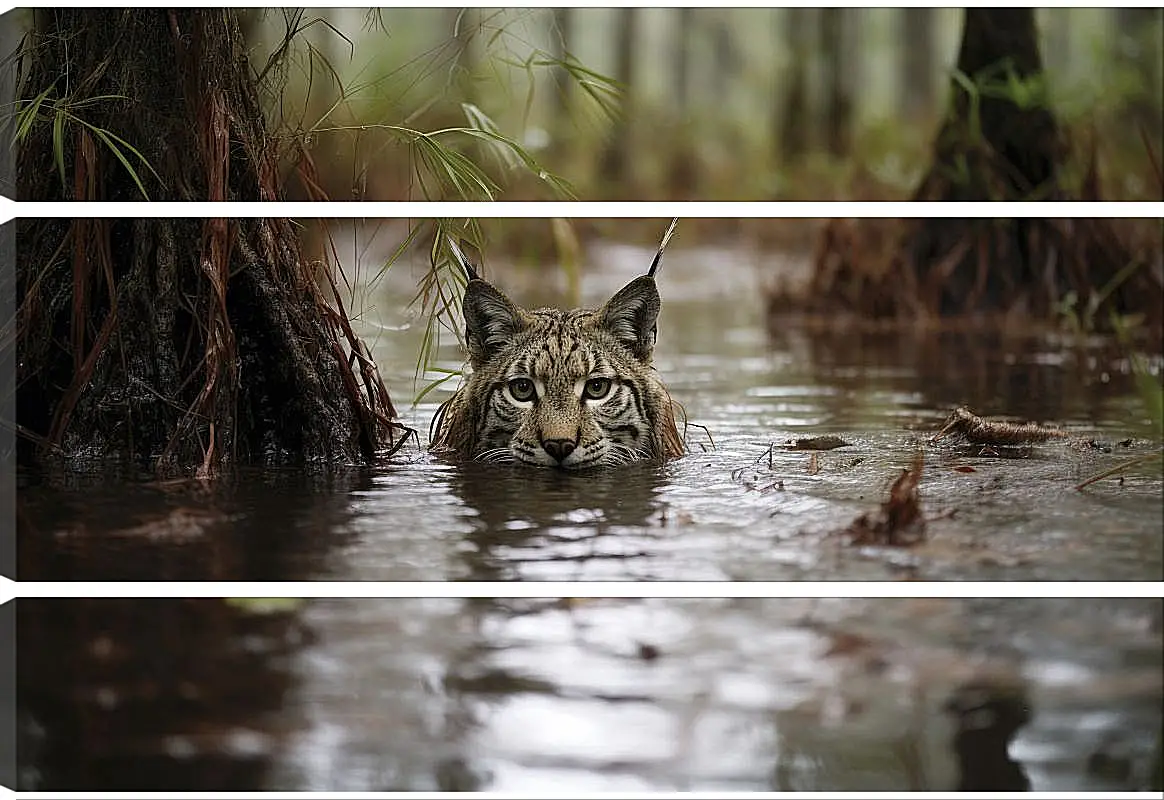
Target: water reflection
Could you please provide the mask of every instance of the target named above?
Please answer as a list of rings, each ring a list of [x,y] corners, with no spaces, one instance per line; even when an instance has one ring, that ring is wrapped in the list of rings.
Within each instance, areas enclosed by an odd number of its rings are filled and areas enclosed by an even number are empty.
[[[89,580],[112,581],[155,580],[304,580],[316,577],[330,550],[342,543],[342,532],[353,513],[349,495],[372,486],[372,471],[365,469],[338,469],[326,474],[306,474],[292,470],[247,470],[212,484],[194,481],[126,482],[98,473],[45,476],[21,473],[17,509],[18,574],[25,580]]]
[[[921,408],[949,409],[965,404],[984,414],[1004,414],[1030,420],[1104,420],[1122,414],[1123,409],[1111,405],[1113,399],[1136,394],[1134,377],[1126,370],[1105,370],[1097,365],[1121,362],[1111,342],[1082,344],[1056,335],[1000,331],[994,327],[921,331],[859,331],[829,326],[789,327],[776,318],[769,320],[769,333],[775,347],[801,355],[802,363],[811,365],[816,382],[839,389],[830,399],[837,419],[853,418],[853,400],[881,387],[915,395],[908,404]]]
[[[666,482],[666,467],[646,462],[582,475],[543,469],[469,463],[456,470],[450,485],[452,492],[477,514],[462,552],[469,580],[495,580],[521,578],[523,566],[549,559],[564,569],[558,576],[570,580],[569,563],[637,558],[645,554],[638,547],[646,529],[659,524],[660,503],[657,496]]]
[[[114,790],[257,790],[264,786],[282,736],[269,722],[283,707],[292,683],[287,661],[308,639],[289,615],[248,615],[217,600],[177,600],[55,599],[17,601],[17,693],[22,735],[18,751],[20,790],[63,791],[99,788]]]
[[[515,599],[368,599],[307,601],[263,609],[210,600],[18,600],[18,649],[21,789],[52,791],[78,789],[335,791],[448,790],[542,791],[561,786],[578,790],[973,790],[1118,791],[1148,787],[1161,718],[1163,642],[1153,625],[1161,600],[906,600],[686,599],[622,600]]]
[[[1021,764],[1012,758],[1009,750],[1012,740],[1020,728],[1029,722],[1032,710],[1025,688],[1020,685],[1009,686],[983,681],[974,681],[958,687],[946,705],[946,710],[955,717],[955,731],[953,746],[958,762],[957,791],[982,792],[1030,791],[1030,782]]]

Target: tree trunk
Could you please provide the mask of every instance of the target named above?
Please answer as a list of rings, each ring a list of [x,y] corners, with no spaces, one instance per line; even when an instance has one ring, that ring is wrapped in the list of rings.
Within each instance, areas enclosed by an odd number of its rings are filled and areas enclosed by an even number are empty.
[[[727,100],[734,87],[738,85],[738,79],[742,63],[733,32],[727,19],[720,13],[715,13],[708,22],[707,27],[712,44],[712,55],[710,88],[713,96]]]
[[[811,29],[811,16],[814,10],[805,8],[785,8],[780,17],[784,49],[792,56],[783,81],[783,96],[781,102],[773,105],[779,109],[778,134],[778,154],[780,162],[787,165],[807,153],[809,132],[808,117],[807,64],[809,56],[807,37]]]
[[[677,26],[674,45],[672,49],[673,71],[675,78],[675,103],[680,121],[687,119],[692,105],[691,51],[694,9],[690,7],[677,8]]]
[[[633,149],[631,120],[633,116],[634,94],[633,81],[636,29],[640,9],[626,7],[618,9],[615,71],[613,77],[622,87],[623,93],[621,107],[600,161],[600,174],[605,185],[603,192],[609,196],[624,196],[627,191],[627,185],[633,174]]]
[[[900,46],[902,72],[899,81],[900,115],[908,124],[928,119],[933,107],[935,84],[934,10],[930,8],[906,8],[899,10],[902,26]]]
[[[672,48],[672,73],[675,79],[674,90],[676,114],[675,123],[668,142],[671,148],[666,178],[667,199],[675,201],[690,200],[698,194],[698,125],[692,113],[695,106],[694,99],[692,45],[694,39],[695,9],[687,7],[677,9],[678,17],[675,38]]]
[[[824,76],[825,99],[822,119],[825,144],[830,155],[840,159],[849,153],[853,106],[851,82],[856,60],[852,49],[855,43],[847,35],[847,19],[850,14],[859,13],[858,9],[822,8],[820,12],[820,45]]]
[[[953,108],[935,143],[934,166],[915,194],[915,200],[1025,200],[1060,199],[1057,168],[1065,153],[1055,118],[1044,101],[1024,106],[997,91],[1007,82],[1016,78],[1033,86],[1043,78],[1033,8],[967,8],[956,71],[979,87],[971,94],[957,75],[952,82]],[[965,158],[966,169],[950,169]]]
[[[17,401],[24,461],[123,460],[160,474],[197,470],[205,476],[236,462],[285,463],[368,460],[396,437],[395,412],[364,344],[355,336],[335,292],[322,290],[301,254],[296,228],[286,219],[23,219],[18,222],[17,284],[19,368]],[[280,199],[277,166],[235,14],[230,9],[90,9],[38,8],[25,55],[29,68],[23,96],[26,101],[48,90],[45,103],[58,103],[85,123],[63,119],[63,137],[54,123],[55,106],[45,105],[18,153],[18,197],[23,200],[141,200],[142,196],[173,201],[255,201]],[[112,150],[115,143],[138,174],[136,181]],[[132,146],[152,168],[145,168],[128,150]]]

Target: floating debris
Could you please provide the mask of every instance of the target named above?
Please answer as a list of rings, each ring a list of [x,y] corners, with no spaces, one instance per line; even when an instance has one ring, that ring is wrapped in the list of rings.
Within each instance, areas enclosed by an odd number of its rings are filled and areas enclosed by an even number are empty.
[[[790,450],[811,450],[818,451],[829,450],[852,445],[836,436],[830,435],[816,437],[802,438],[786,442],[785,449]]]
[[[913,464],[896,479],[890,488],[888,498],[876,511],[864,513],[855,519],[843,532],[850,536],[850,545],[883,545],[907,547],[925,541],[926,521],[921,512],[917,489],[923,467],[924,455],[920,450],[914,457]]]
[[[955,409],[945,423],[942,429],[930,439],[931,445],[948,436],[959,437],[973,444],[1005,446],[1017,446],[1043,442],[1053,439],[1071,439],[1071,435],[1065,431],[1028,422],[1020,424],[987,420],[973,413],[964,406]]]
[[[657,646],[647,643],[640,642],[637,646],[637,654],[640,659],[648,662],[656,660],[661,656],[661,650]]]
[[[1117,465],[1094,475],[1073,487],[1078,491],[1096,482],[1113,475],[1120,475],[1121,486],[1123,482],[1123,477],[1122,473],[1135,466],[1153,461],[1159,460],[1164,457],[1164,453],[1156,452],[1146,455],[1137,457],[1130,460],[1124,461]]]

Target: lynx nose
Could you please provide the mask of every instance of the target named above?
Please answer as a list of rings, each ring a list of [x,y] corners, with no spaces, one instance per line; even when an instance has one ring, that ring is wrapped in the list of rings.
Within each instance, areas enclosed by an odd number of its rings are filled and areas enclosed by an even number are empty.
[[[573,440],[566,439],[549,439],[541,441],[542,447],[554,460],[560,463],[572,453],[576,446]]]

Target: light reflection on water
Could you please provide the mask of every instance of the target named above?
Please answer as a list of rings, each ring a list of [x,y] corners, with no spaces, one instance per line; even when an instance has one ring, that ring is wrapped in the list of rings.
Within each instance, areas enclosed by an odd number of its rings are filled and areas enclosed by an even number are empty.
[[[26,789],[101,788],[360,791],[463,789],[535,791],[556,781],[560,791],[599,787],[615,790],[950,790],[960,770],[952,746],[955,720],[946,709],[953,696],[1011,697],[1025,709],[1009,750],[1035,791],[1143,789],[1161,723],[1163,644],[1160,600],[916,599],[359,599],[306,600],[298,609],[254,616],[212,600],[180,601],[20,600],[20,711],[41,729],[38,758],[25,761]],[[244,658],[242,638],[266,643]],[[96,701],[102,691],[122,699],[112,706]],[[990,717],[978,712],[977,730],[989,729]],[[184,636],[163,635],[180,623]]]

